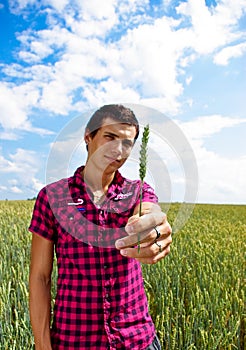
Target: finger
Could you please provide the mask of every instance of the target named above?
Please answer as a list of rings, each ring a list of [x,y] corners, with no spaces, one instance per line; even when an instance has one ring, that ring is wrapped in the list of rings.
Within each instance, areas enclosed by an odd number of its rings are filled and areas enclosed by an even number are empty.
[[[136,248],[130,248],[122,250],[120,252],[123,256],[131,258],[134,258],[140,262],[146,264],[154,264],[161,260],[162,259],[170,253],[170,247],[171,243],[170,243],[165,246],[165,247],[160,253],[159,248],[160,247],[154,245],[150,248],[141,248],[140,254]]]
[[[142,215],[149,213],[154,213],[152,212],[156,211],[160,212],[161,210],[161,209],[160,205],[156,203],[144,202],[143,201],[141,211]],[[134,212],[134,213],[139,215],[140,209],[140,204],[139,204],[135,207]]]
[[[166,214],[160,211],[156,211],[148,214],[142,215],[140,218],[139,216],[137,221],[136,218],[133,222],[129,221],[126,226],[125,229],[128,234],[138,233],[152,228],[160,224],[166,220]]]
[[[126,236],[116,241],[115,244],[116,248],[119,249],[131,247],[136,245],[140,243],[149,242],[149,243],[154,241],[156,237],[156,233],[154,229],[153,228],[150,232],[149,230],[139,233],[135,234],[131,234],[128,236]]]
[[[135,215],[134,215],[129,218],[126,226],[129,225],[134,225],[135,223],[139,221],[139,215],[137,214]]]
[[[141,247],[140,252],[138,249],[134,248],[127,248],[120,250],[120,252],[123,256],[127,256],[133,258],[152,258],[161,253],[167,248],[170,247],[170,246],[172,242],[172,238],[170,234],[169,236],[163,239],[157,240],[159,241],[155,241],[150,245],[146,246],[146,244],[141,244],[140,249]]]
[[[128,236],[126,236],[116,241],[115,244],[116,248],[119,249],[130,247],[137,245],[139,243],[144,243],[153,244],[153,243],[157,237],[156,231],[153,227],[152,230],[147,230],[143,232],[136,234],[132,234]],[[158,226],[158,230],[159,230],[161,234],[161,238],[165,238],[171,235],[172,230],[170,225],[166,220],[165,223]]]
[[[146,258],[136,258],[140,263],[144,264],[148,264],[153,265],[157,263],[164,258],[170,253],[170,247],[167,247],[163,252],[159,254],[154,257]]]

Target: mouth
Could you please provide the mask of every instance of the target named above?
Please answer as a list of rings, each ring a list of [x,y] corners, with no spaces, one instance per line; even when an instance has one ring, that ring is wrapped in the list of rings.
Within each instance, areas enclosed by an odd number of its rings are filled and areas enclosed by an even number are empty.
[[[120,163],[121,159],[116,159],[112,157],[108,156],[105,156],[105,158],[111,163],[115,163],[113,162]]]

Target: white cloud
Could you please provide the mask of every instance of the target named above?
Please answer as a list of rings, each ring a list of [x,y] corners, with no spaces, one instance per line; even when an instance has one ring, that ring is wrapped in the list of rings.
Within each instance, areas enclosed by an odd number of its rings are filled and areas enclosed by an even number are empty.
[[[199,201],[203,202],[224,203],[245,203],[245,196],[246,180],[245,176],[246,170],[246,157],[236,157],[232,159],[220,156],[213,152],[208,152],[205,148],[195,150],[199,168],[199,177],[200,181],[199,192]]]
[[[217,3],[217,7],[209,8],[207,7],[204,0],[189,0],[186,2],[182,2],[176,9],[178,14],[189,18],[192,26],[191,46],[200,54],[208,54],[213,52],[217,49],[239,38],[243,37],[243,34],[237,30],[237,24],[238,20],[242,15],[245,10],[245,1],[243,0],[236,1],[230,0],[223,0]]]
[[[8,155],[8,157],[4,157],[0,152],[0,171],[2,182],[2,186],[6,189],[17,194],[23,192],[31,191],[33,193],[37,193],[37,190],[40,190],[43,185],[38,178],[39,172],[42,166],[42,157],[33,151],[18,148],[15,152]],[[10,173],[15,178],[8,178]]]
[[[18,87],[10,87],[3,83],[0,83],[0,122],[3,127],[7,129],[16,128],[21,128],[26,127],[28,123],[26,106],[23,101],[22,96],[18,95]]]
[[[228,65],[230,59],[240,57],[246,52],[246,42],[236,45],[230,46],[224,48],[219,52],[215,55],[214,59],[214,63],[218,64],[219,65],[224,65],[224,66]]]
[[[224,128],[228,128],[245,123],[246,123],[246,119],[233,117],[229,117],[218,115],[210,115],[208,116],[201,116],[191,121],[184,123],[179,123],[180,126],[185,133],[189,139],[196,140],[203,140],[208,137],[214,134],[220,132]]]
[[[237,155],[232,156],[221,155],[218,150],[211,151],[206,148],[205,140],[212,135],[220,133],[225,128],[229,128],[233,134],[233,127],[240,125],[245,126],[246,119],[228,117],[224,117],[217,115],[211,116],[199,117],[190,122],[170,121],[166,120],[162,122],[160,119],[155,122],[151,120],[151,136],[149,148],[158,152],[159,159],[154,169],[154,175],[157,168],[160,169],[160,165],[165,163],[169,177],[172,200],[184,201],[186,186],[190,186],[189,181],[194,183],[198,180],[199,187],[198,192],[197,202],[230,203],[245,203],[246,173],[246,157]],[[168,177],[163,170],[161,172],[163,181],[167,181]],[[166,192],[162,191],[160,198],[168,192],[166,188]],[[195,170],[197,164],[198,171],[198,179]],[[152,164],[154,156],[152,155],[150,161]],[[187,147],[187,140],[191,147]],[[192,192],[192,186],[188,191]],[[195,191],[192,198],[195,199]],[[193,159],[192,152],[196,158]],[[161,180],[159,176],[157,182]],[[186,195],[191,197],[191,193]]]
[[[10,191],[16,194],[19,194],[23,192],[20,188],[16,186],[12,186],[10,189]]]
[[[23,83],[22,85],[16,86],[12,84],[2,83],[0,81],[0,124],[4,130],[1,133],[2,138],[7,139],[17,139],[18,137],[15,132],[17,130],[22,130],[37,133],[43,135],[54,134],[51,131],[41,128],[34,127],[29,119],[30,108],[36,104],[37,104],[38,98],[39,93],[37,88],[35,88],[31,82]]]
[[[108,81],[103,81],[98,84],[96,88],[91,86],[92,85],[87,84],[84,90],[84,95],[91,106],[98,106],[102,105],[106,103],[115,103],[119,101],[124,102],[134,102],[139,101],[140,97],[139,97],[138,93],[129,87],[125,87],[118,81],[111,79],[106,80]]]
[[[52,6],[58,13],[62,13],[65,8],[69,3],[69,0],[44,0],[44,3],[47,3],[47,5]]]
[[[9,131],[2,131],[4,132],[0,132],[0,139],[3,140],[15,141],[18,140],[18,136],[15,132]]]
[[[28,63],[33,63],[38,62],[50,55],[53,54],[53,50],[47,45],[43,42],[35,41],[31,41],[30,44],[30,52],[26,51],[20,51],[19,54],[18,53],[20,59]]]
[[[190,85],[190,84],[192,81],[192,77],[190,76],[188,77],[187,77],[185,81],[186,81],[186,85]]]
[[[38,179],[34,177],[30,179],[30,186],[32,190],[36,193],[38,193],[43,186],[44,188],[44,183],[43,183]]]
[[[39,106],[43,109],[47,110],[53,113],[60,114],[67,114],[67,113],[70,109],[70,107],[72,103],[72,96],[69,96],[69,92],[67,88],[67,87],[62,80],[56,80],[51,82],[45,86],[44,86],[42,94],[42,98],[40,100]]]
[[[17,13],[26,8],[27,6],[34,5],[36,1],[34,0],[9,0],[9,5],[10,9],[13,13]]]
[[[172,100],[174,109],[177,105],[176,98],[181,95],[183,89],[181,84],[177,80],[177,60],[182,52],[182,50],[177,44],[179,37],[174,30],[175,21],[163,18],[155,21],[154,25],[143,25],[128,32],[126,36],[120,40],[117,45],[119,52],[119,58],[122,69],[118,71],[121,73],[117,78],[127,85],[140,90],[141,95],[145,98],[155,98],[160,97]]]
[[[196,58],[198,54],[210,54],[223,47],[242,37],[243,33],[237,31],[237,22],[244,10],[244,1],[240,0],[236,2],[225,0],[219,2],[215,8],[208,8],[203,0],[189,0],[180,4],[176,9],[182,17],[177,20],[166,16],[156,19],[150,19],[144,11],[149,6],[147,0],[116,1],[110,0],[102,6],[99,0],[84,2],[77,1],[73,2],[53,0],[42,4],[44,11],[47,15],[48,27],[35,32],[30,29],[18,34],[17,38],[22,44],[19,57],[31,65],[25,68],[15,65],[3,67],[3,71],[13,77],[29,79],[36,97],[25,106],[20,105],[15,101],[16,108],[20,110],[20,120],[27,119],[24,114],[30,112],[32,107],[41,108],[56,114],[66,114],[80,106],[98,106],[99,101],[113,100],[119,96],[125,98],[131,95],[129,101],[142,102],[149,106],[161,109],[165,113],[174,114],[180,111],[181,106],[179,100],[185,88],[179,77],[184,76],[185,85],[192,81],[191,73],[186,77],[186,69]],[[19,10],[35,5],[32,0],[11,1],[12,6]],[[230,49],[225,49],[215,56],[215,62],[227,62]],[[127,25],[127,21],[133,21],[132,29],[118,33],[118,38],[111,36],[122,26]],[[54,62],[46,65],[37,64],[53,53]],[[77,102],[74,98],[78,89],[84,102],[83,104]],[[238,44],[237,50],[243,50],[243,44]],[[107,35],[113,38],[106,42]],[[141,8],[143,17],[138,15]],[[115,91],[109,89],[114,84]],[[235,52],[229,55],[240,55]],[[98,103],[96,97],[100,97]]]
[[[38,85],[42,87],[43,83],[48,82],[52,79],[53,75],[53,71],[54,69],[52,66],[48,65],[35,64],[30,67],[24,67],[20,64],[17,64],[13,63],[15,64],[6,65],[2,67],[2,70],[5,75],[12,78],[16,78],[28,80],[32,80],[32,83],[35,87],[35,82],[38,87]]]
[[[70,25],[75,34],[79,34],[83,37],[94,36],[102,36],[106,34],[108,30],[112,28],[117,22],[117,17],[115,11],[115,6],[117,6],[117,2],[114,0],[109,0],[102,5],[101,0],[93,0],[89,1],[78,1],[77,4],[79,7],[79,20],[77,21],[70,19]]]
[[[213,151],[208,151],[204,144],[204,140],[210,136],[220,132],[223,128],[232,128],[235,126],[246,123],[246,119],[228,117],[224,117],[217,115],[211,116],[199,117],[190,122],[182,123],[178,122],[179,127],[181,128],[186,135],[192,147],[195,154],[199,171],[199,191],[198,202],[229,203],[245,203],[245,197],[246,179],[245,175],[246,171],[246,156],[225,157]]]
[[[35,166],[39,163],[36,152],[23,149],[19,148],[14,151],[16,152],[9,155],[9,159],[4,158],[1,154],[1,164],[0,171],[3,173],[10,173],[8,172],[19,174],[23,173],[25,175],[36,172]]]

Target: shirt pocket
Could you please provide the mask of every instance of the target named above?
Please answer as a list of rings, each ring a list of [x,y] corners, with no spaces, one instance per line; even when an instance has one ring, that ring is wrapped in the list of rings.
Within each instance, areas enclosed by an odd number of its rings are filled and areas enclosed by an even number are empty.
[[[63,201],[61,205],[58,204],[54,211],[54,213],[56,220],[56,226],[58,234],[58,242],[60,238],[61,239],[67,239],[65,238],[71,236],[73,237],[83,241],[83,235],[85,238],[86,228],[86,221],[83,217],[81,213],[76,206],[72,206],[66,205]]]

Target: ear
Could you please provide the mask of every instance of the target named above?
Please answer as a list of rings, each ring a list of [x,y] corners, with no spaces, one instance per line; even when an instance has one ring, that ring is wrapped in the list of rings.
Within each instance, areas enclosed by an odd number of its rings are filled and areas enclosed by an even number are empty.
[[[87,146],[90,141],[91,139],[90,131],[87,129],[86,128],[84,136],[84,140],[86,144]]]

